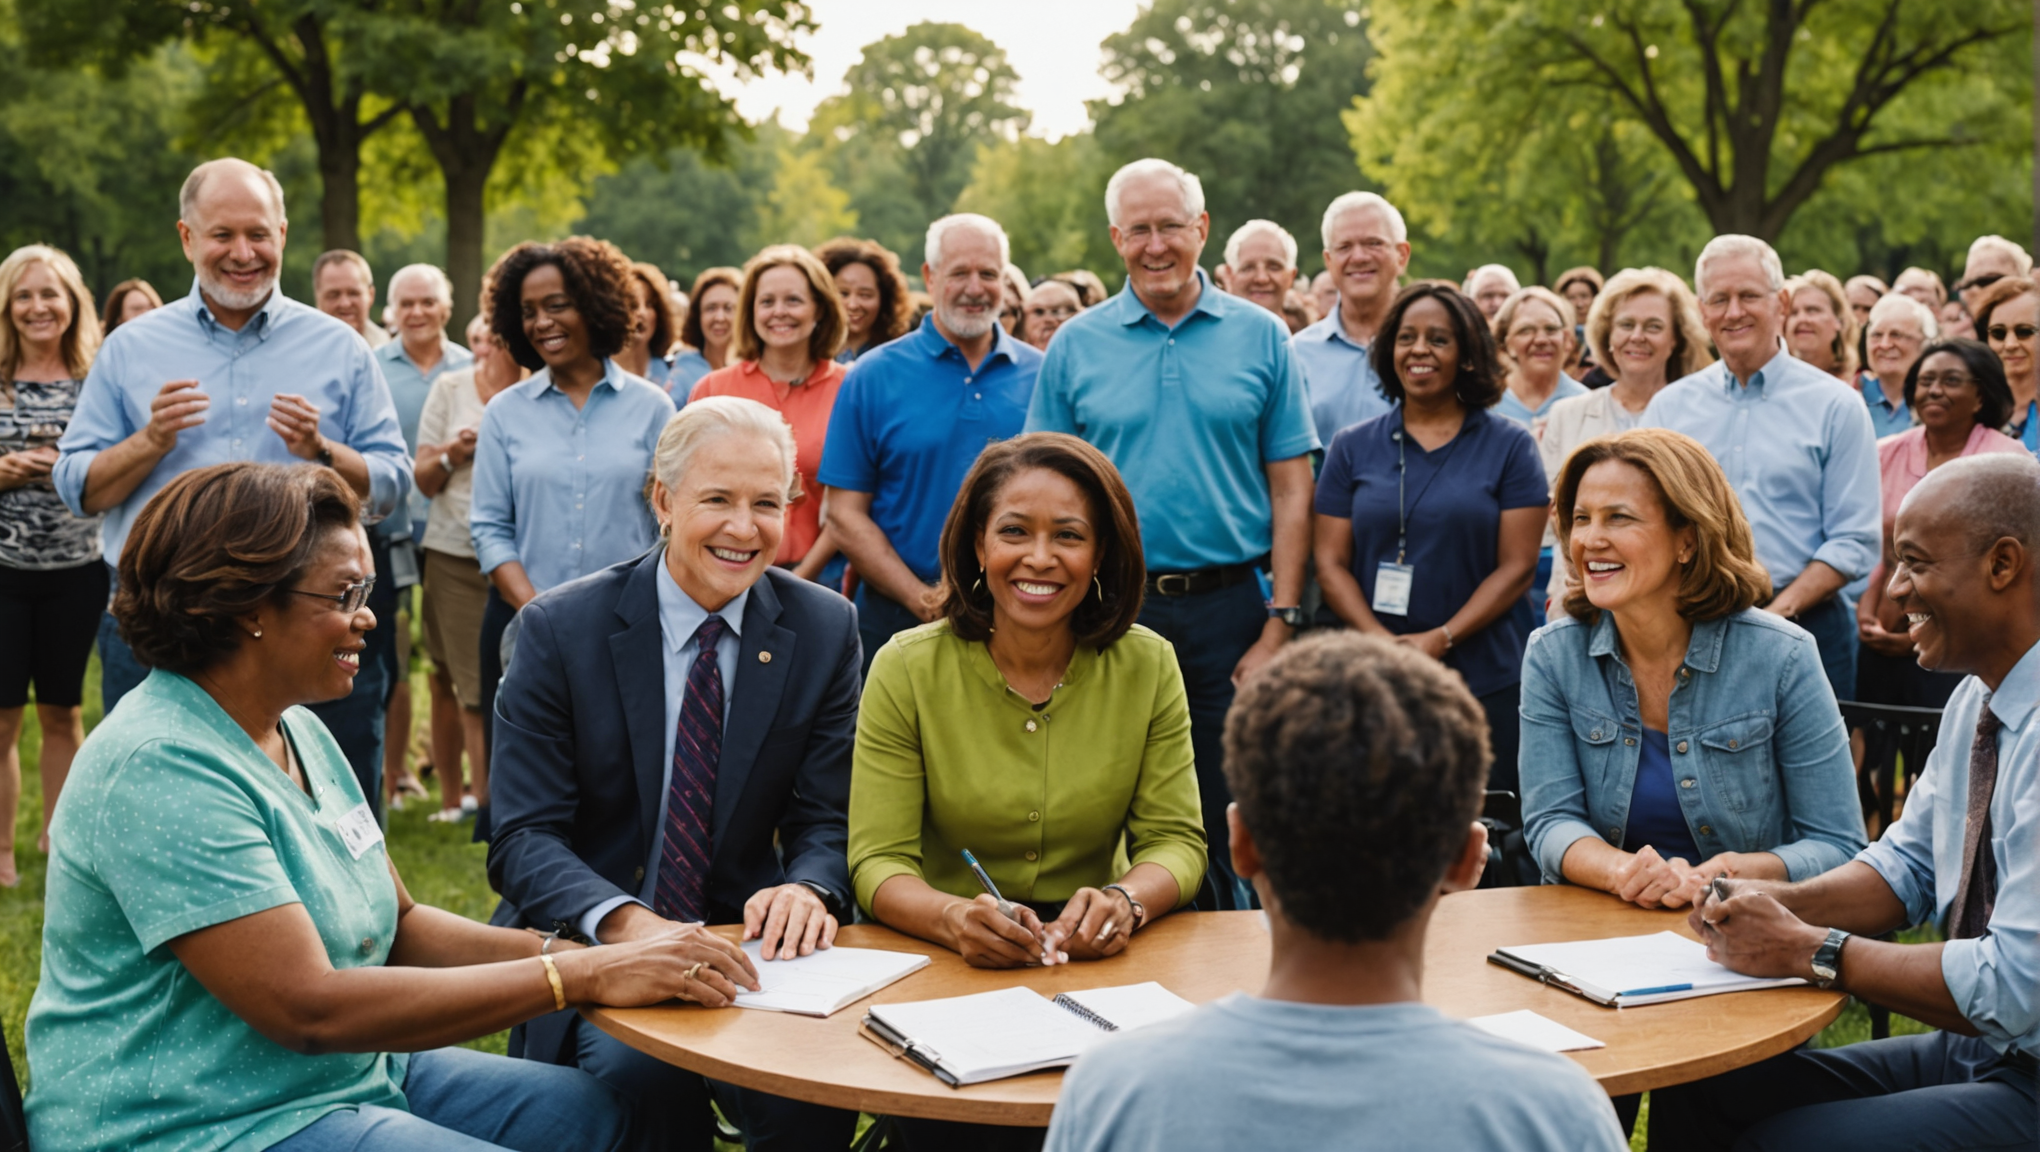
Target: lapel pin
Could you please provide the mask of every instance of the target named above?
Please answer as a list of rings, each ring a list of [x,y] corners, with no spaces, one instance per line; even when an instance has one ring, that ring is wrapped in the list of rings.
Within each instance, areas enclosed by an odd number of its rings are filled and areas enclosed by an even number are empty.
[[[758,661],[762,664],[770,664],[772,657],[770,651],[760,651],[758,654]]]

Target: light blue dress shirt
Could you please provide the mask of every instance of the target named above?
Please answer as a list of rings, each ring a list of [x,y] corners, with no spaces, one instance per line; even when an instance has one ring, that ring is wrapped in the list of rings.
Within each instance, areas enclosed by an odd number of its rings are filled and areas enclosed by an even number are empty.
[[[604,374],[579,410],[553,383],[546,368],[495,396],[485,410],[474,457],[470,529],[481,569],[485,574],[510,561],[520,561],[535,589],[541,591],[644,553],[658,537],[656,523],[643,494],[658,436],[676,406],[659,388],[604,361]]]
[[[1561,372],[1555,389],[1534,412],[1511,390],[1504,387],[1502,397],[1493,410],[1495,415],[1511,419],[1528,430],[1537,431],[1536,424],[1548,415],[1554,405],[1562,400],[1587,394],[1590,390],[1582,383]]]
[[[1652,398],[1640,426],[1667,428],[1695,438],[1715,456],[1740,499],[1754,535],[1755,552],[1778,590],[1792,583],[1813,560],[1828,564],[1850,582],[1869,574],[1881,550],[1880,481],[1876,441],[1862,396],[1832,376],[1789,356],[1782,348],[1743,386],[1724,364],[1715,364],[1669,385]]]
[[[1901,395],[1895,401],[1887,399],[1881,384],[1874,374],[1863,372],[1859,379],[1859,387],[1872,420],[1875,437],[1879,439],[1907,431],[1913,426],[1913,414]]]
[[[1300,331],[1291,338],[1292,351],[1306,379],[1311,413],[1320,445],[1328,446],[1339,431],[1388,412],[1393,406],[1382,394],[1369,355],[1370,345],[1355,341],[1346,334],[1337,308],[1331,314]]]
[[[406,446],[414,459],[418,450],[417,436],[421,414],[432,385],[445,372],[468,367],[474,361],[471,351],[442,336],[441,358],[429,372],[421,370],[406,352],[401,338],[394,339],[376,349],[374,353],[390,391]],[[394,538],[407,530],[411,540],[421,540],[431,501],[416,490],[414,484],[406,504],[407,523],[397,523],[398,516],[382,527]]]
[[[81,515],[90,466],[95,456],[148,426],[153,401],[168,381],[194,378],[211,401],[200,425],[180,431],[176,445],[122,503],[106,512],[102,527],[103,555],[116,565],[137,514],[158,491],[183,472],[219,463],[245,461],[291,465],[304,463],[267,424],[273,399],[280,393],[300,394],[321,411],[320,434],[358,452],[365,460],[371,486],[362,517],[372,523],[392,514],[411,486],[411,462],[389,391],[376,360],[359,334],[342,322],[273,291],[265,305],[237,332],[220,325],[204,302],[195,280],[190,294],[118,327],[101,347],[63,439],[51,480],[71,512]]]
[[[684,406],[695,384],[713,369],[703,352],[682,346],[675,350],[670,361],[666,380],[661,385],[672,396],[676,405]]]
[[[664,748],[658,817],[638,896],[616,896],[598,904],[583,916],[577,928],[586,939],[596,939],[595,928],[608,913],[625,903],[639,903],[652,908],[662,854],[671,782],[674,743],[689,672],[700,651],[694,635],[710,613],[679,587],[662,556],[655,582],[662,641],[665,712]],[[728,627],[717,646],[716,661],[724,686],[724,724],[727,729],[741,643],[741,628],[749,594],[748,588],[715,612]]]
[[[1157,319],[1127,285],[1117,296],[1072,318],[1055,334],[1038,375],[1024,430],[1072,433],[1101,449],[1122,474],[1139,514],[1146,565],[1151,572],[1181,572],[1251,562],[1269,554],[1272,544],[1272,507],[1264,465],[1305,455],[1319,447],[1303,382],[1282,320],[1256,304],[1218,291],[1200,268],[1198,303],[1171,328]]]
[[[1998,888],[1987,936],[1946,942],[1941,959],[1942,976],[1960,1013],[1994,1049],[2040,1054],[2040,716],[2040,645],[2028,650],[1993,694],[1974,676],[1961,681],[1943,712],[1936,745],[1919,780],[1907,794],[1901,819],[1856,857],[1877,871],[1904,905],[1911,923],[1931,922],[1946,930],[1963,871],[1970,753],[1982,708],[1989,707],[2003,723],[1997,736],[1998,775],[1989,810]]]

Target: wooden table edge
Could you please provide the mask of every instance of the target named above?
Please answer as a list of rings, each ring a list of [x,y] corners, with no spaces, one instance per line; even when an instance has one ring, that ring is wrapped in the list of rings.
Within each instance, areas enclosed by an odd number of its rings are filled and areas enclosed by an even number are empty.
[[[1830,1005],[1793,1028],[1750,1042],[1730,1051],[1711,1053],[1704,1057],[1663,1064],[1595,1078],[1611,1098],[1691,1083],[1754,1064],[1792,1050],[1815,1036],[1840,1016],[1850,999],[1846,994],[1834,992]],[[1736,994],[1755,996],[1768,995],[1763,990]]]

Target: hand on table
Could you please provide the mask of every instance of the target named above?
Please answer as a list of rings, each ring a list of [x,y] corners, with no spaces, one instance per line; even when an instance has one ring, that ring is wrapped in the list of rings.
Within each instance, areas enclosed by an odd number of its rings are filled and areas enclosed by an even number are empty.
[[[1121,892],[1085,887],[1078,890],[1065,905],[1061,915],[1043,929],[1044,940],[1066,960],[1095,960],[1115,955],[1125,949],[1133,930],[1134,913],[1130,902]]]
[[[785,959],[831,947],[839,924],[815,890],[801,884],[789,883],[760,890],[747,901],[744,910],[743,940],[760,939],[762,944],[760,955],[764,960]]]
[[[988,894],[980,894],[974,901],[950,904],[942,914],[957,951],[969,966],[985,968],[1012,968],[1036,964],[1051,965],[1067,958],[1050,948],[1044,937],[1044,927],[1036,914],[1024,905],[1013,905],[1017,921],[1000,911],[998,902]]]
[[[1688,921],[1707,946],[1708,958],[1746,976],[1765,978],[1810,976],[1813,955],[1826,940],[1827,930],[1802,922],[1768,891],[1768,882],[1740,881],[1730,884],[1727,899],[1714,899],[1710,890],[1703,890]]]
[[[1726,870],[1719,868],[1703,872],[1680,857],[1665,859],[1647,844],[1631,857],[1630,861],[1617,872],[1612,892],[1622,899],[1645,908],[1674,908],[1688,905],[1714,876]]]
[[[623,942],[557,954],[555,961],[569,987],[569,1000],[627,1008],[655,1004],[675,997],[714,1008],[731,1004],[740,989],[755,991],[759,988],[756,970],[739,946],[697,924],[670,923],[662,930]]]

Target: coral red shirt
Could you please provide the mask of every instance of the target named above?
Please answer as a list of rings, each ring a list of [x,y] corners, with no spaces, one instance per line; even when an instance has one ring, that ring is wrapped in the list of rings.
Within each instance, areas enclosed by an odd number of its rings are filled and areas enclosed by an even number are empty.
[[[790,505],[776,563],[789,564],[801,561],[819,536],[821,493],[815,480],[822,458],[830,416],[847,367],[831,360],[818,363],[804,382],[784,385],[771,380],[754,361],[740,361],[702,376],[688,395],[688,403],[710,396],[734,396],[755,400],[781,413],[792,429],[796,446],[796,468],[802,494]]]

